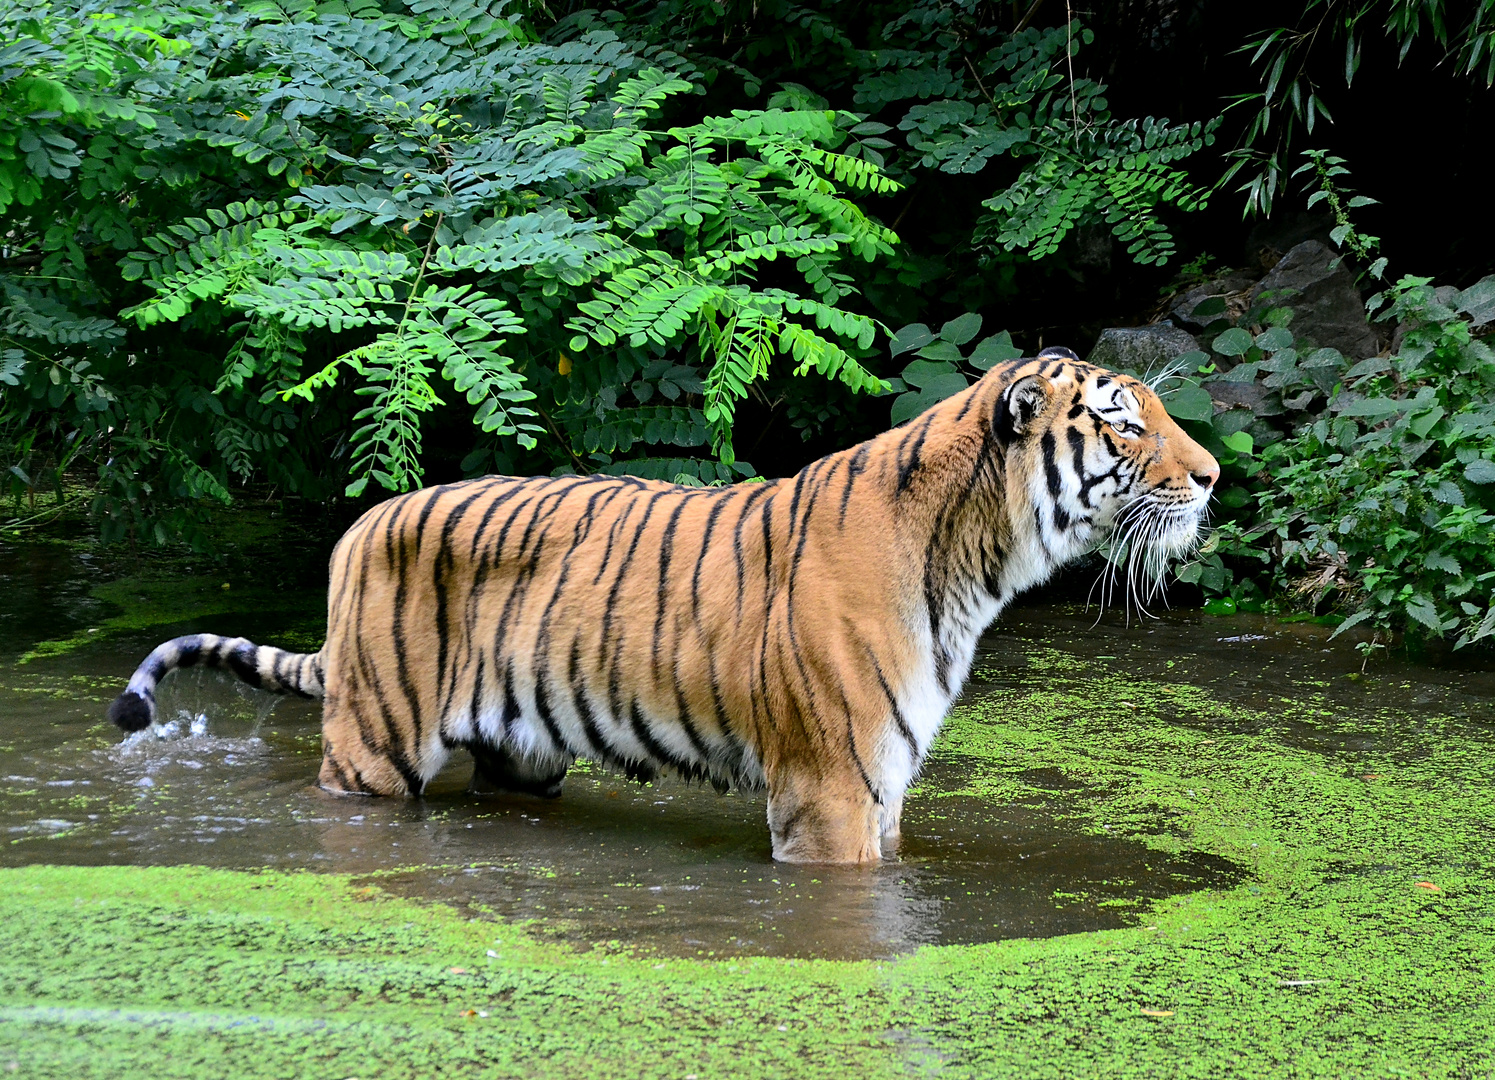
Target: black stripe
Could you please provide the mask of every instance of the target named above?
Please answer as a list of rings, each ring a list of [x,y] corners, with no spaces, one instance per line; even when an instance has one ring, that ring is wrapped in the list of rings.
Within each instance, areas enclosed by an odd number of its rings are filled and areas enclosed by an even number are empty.
[[[587,739],[598,753],[606,754],[610,750],[585,692],[585,680],[580,677],[580,639],[573,640],[569,658],[568,680],[575,709]]]
[[[973,407],[977,404],[980,396],[978,388],[983,384],[979,382],[966,392],[966,399],[953,419],[956,424],[963,421]]]
[[[689,705],[678,677],[678,670],[673,673],[673,688],[676,704],[678,721],[688,740],[701,757],[708,760],[711,756],[711,751],[692,720]]]
[[[733,550],[736,563],[737,585],[737,616],[740,621],[742,613],[742,603],[745,587],[745,561],[742,541],[743,531],[749,511],[758,499],[769,493],[774,484],[765,482],[754,486],[754,490],[747,492],[744,497],[737,521],[734,526]]]
[[[513,677],[513,663],[511,658],[504,666],[503,692],[504,698],[500,718],[503,735],[506,739],[510,735],[513,722],[521,716],[522,712],[514,686]]]
[[[474,531],[469,554],[470,559],[475,558],[493,518],[501,508],[513,499],[528,494],[528,485],[523,481],[506,481],[511,484],[510,489],[497,496],[488,506]],[[513,511],[507,521],[512,521]]]
[[[535,677],[535,699],[536,713],[546,730],[556,750],[562,752],[568,749],[568,745],[551,710],[548,691],[545,685],[546,680],[543,674],[537,671]]]
[[[682,497],[668,519],[661,537],[657,588],[656,593],[656,610],[651,647],[651,661],[653,678],[657,685],[660,680],[661,656],[661,642],[668,596],[668,573],[673,554],[675,532],[680,517],[688,502]]]
[[[394,570],[396,585],[392,616],[392,632],[398,685],[407,705],[411,734],[408,746],[402,748],[405,758],[419,758],[419,748],[423,744],[420,696],[411,673],[404,627],[410,566],[407,557],[408,527],[395,528],[400,519],[398,514],[391,516],[385,531],[385,554],[390,567]],[[422,506],[423,516],[429,505],[430,499]]]
[[[440,485],[423,490],[421,494],[427,497],[417,521],[415,537],[415,546],[412,558],[418,560],[426,525],[438,502],[440,496],[450,489],[455,485]]]
[[[610,564],[613,550],[616,543],[634,509],[638,504],[636,499],[629,499],[625,504],[621,514],[614,519],[609,529],[607,544],[592,583],[594,587],[599,585]]]
[[[700,579],[703,565],[719,517],[728,505],[729,499],[725,493],[713,493],[716,501],[708,515],[692,576],[691,594],[692,600],[692,616],[698,618],[700,603]]]
[[[488,494],[494,485],[493,481],[475,483],[473,493],[453,507],[442,525],[439,548],[433,560],[432,580],[436,598],[436,624],[438,639],[437,667],[438,693],[436,709],[439,722],[444,722],[447,707],[455,691],[459,675],[466,665],[452,664],[449,672],[447,662],[450,643],[451,628],[448,624],[448,599],[447,574],[456,568],[451,549],[452,536],[472,505]]]
[[[867,460],[870,454],[870,444],[864,442],[848,460],[846,481],[842,490],[839,515],[839,527],[844,529],[848,503],[855,480],[865,469]]]
[[[558,561],[559,569],[551,594],[542,611],[536,636],[535,651],[536,655],[549,652],[550,647],[553,617],[569,579],[572,556],[590,534],[595,509],[599,499],[605,496],[608,504],[617,493],[626,489],[621,486],[612,486],[595,490],[588,499],[583,512],[574,523],[572,541],[566,552]]]
[[[373,693],[385,731],[384,739],[369,729],[370,717],[367,710],[357,710],[352,713],[361,741],[371,754],[384,757],[389,748],[389,736],[393,731],[393,718],[388,709],[379,673],[370,660],[364,646],[367,639],[362,632],[365,601],[368,595],[367,581],[375,543],[380,525],[385,517],[394,518],[404,501],[392,498],[364,518],[369,521],[362,538],[360,568],[360,583],[354,600],[355,604],[352,647],[355,651],[356,669],[363,682]]]
[[[772,516],[775,493],[765,500],[761,513],[765,591],[770,593],[775,586],[773,571],[773,553]],[[764,612],[771,610],[770,605],[766,602]],[[739,613],[741,600],[739,596]]]
[[[1056,499],[1060,496],[1062,488],[1061,476],[1056,463],[1057,441],[1052,431],[1045,431],[1042,436],[1040,442],[1044,462],[1046,485],[1051,497]]]
[[[714,719],[723,736],[733,744],[735,749],[740,753],[743,746],[731,728],[722,694],[720,681],[716,668],[714,651],[707,649],[708,677]]]
[[[929,431],[935,418],[935,412],[927,413],[914,432],[900,441],[898,448],[898,478],[894,495],[901,495],[911,485],[913,476],[921,466],[921,452]],[[912,445],[906,459],[904,451],[911,441]]]
[[[223,665],[242,681],[256,688],[262,688],[262,680],[256,663],[257,649],[254,645],[248,643],[229,652],[222,660]]]
[[[651,758],[656,762],[674,769],[683,777],[690,779],[701,774],[701,766],[676,755],[655,737],[636,700],[631,703],[629,717],[632,730]]]
[[[202,649],[200,635],[195,635],[188,639],[177,639],[179,643],[176,660],[172,665],[161,664],[161,674],[156,676],[156,682],[168,671],[173,667],[182,668],[195,666],[200,660],[202,656]]]
[[[601,628],[599,654],[599,667],[604,661],[611,641],[614,649],[614,666],[621,661],[625,634],[621,631],[614,638],[612,626],[624,581],[656,503],[670,491],[655,491],[644,505],[644,511],[610,589],[604,606]],[[613,706],[616,714],[616,705],[609,698]]]
[[[469,725],[475,738],[479,738],[482,734],[479,725],[482,698],[484,687],[486,654],[480,652],[477,656],[473,691],[470,699],[469,712]]]
[[[853,721],[848,704],[847,717],[847,736],[852,757],[864,785],[872,799],[874,805],[881,805],[882,800],[880,795],[872,783],[857,748]]]

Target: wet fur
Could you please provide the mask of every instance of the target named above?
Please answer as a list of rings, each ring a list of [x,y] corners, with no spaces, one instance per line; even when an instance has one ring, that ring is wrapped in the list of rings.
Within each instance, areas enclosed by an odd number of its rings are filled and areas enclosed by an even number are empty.
[[[791,478],[709,490],[625,477],[487,478],[400,495],[370,510],[343,536],[332,556],[327,642],[318,654],[294,655],[235,639],[180,638],[153,652],[110,713],[127,730],[154,719],[154,684],[183,656],[229,670],[269,688],[324,697],[324,789],[374,795],[418,795],[458,746],[473,750],[480,780],[499,788],[555,796],[574,757],[589,757],[644,780],[661,770],[743,788],[766,788],[774,857],[792,861],[866,862],[897,834],[903,798],[966,676],[978,636],[1011,598],[1094,545],[1124,507],[1146,497],[1163,509],[1157,543],[1186,548],[1217,471],[1214,461],[1174,425],[1146,386],[1057,354],[1007,364],[900,428],[813,463]]]

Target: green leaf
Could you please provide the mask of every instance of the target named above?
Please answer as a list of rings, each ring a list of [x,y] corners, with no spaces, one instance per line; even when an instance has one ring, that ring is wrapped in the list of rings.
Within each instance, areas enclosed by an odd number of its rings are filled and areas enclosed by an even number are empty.
[[[1443,552],[1436,552],[1428,555],[1424,558],[1424,565],[1433,569],[1441,570],[1456,577],[1461,576],[1463,572],[1461,565],[1456,558]]]
[[[955,344],[937,339],[933,343],[918,349],[918,355],[923,358],[932,360],[958,362],[963,358],[959,348]]]
[[[1192,310],[1193,320],[1201,321],[1215,318],[1225,314],[1227,307],[1226,299],[1222,296],[1212,296],[1202,299]]]
[[[1428,628],[1437,636],[1441,636],[1443,629],[1442,621],[1432,600],[1422,593],[1417,593],[1405,603],[1405,611],[1412,619]]]
[[[917,416],[936,401],[925,398],[922,393],[910,392],[901,395],[895,399],[891,409],[891,424],[897,425]]]
[[[895,357],[904,353],[921,347],[934,340],[935,336],[927,325],[920,323],[906,325],[898,330],[894,336],[890,347],[891,355]]]
[[[924,394],[937,400],[942,400],[966,389],[969,384],[965,376],[958,372],[932,379],[924,386]]]
[[[1251,500],[1251,493],[1244,487],[1240,485],[1232,485],[1219,493],[1218,499],[1221,504],[1232,509],[1238,509],[1248,504]]]
[[[1392,365],[1389,359],[1382,357],[1371,357],[1358,362],[1347,370],[1344,374],[1344,379],[1349,380],[1390,370]]]
[[[1274,352],[1292,346],[1294,338],[1290,330],[1284,327],[1272,327],[1260,334],[1255,339],[1256,346],[1267,352]]]
[[[1458,294],[1454,301],[1457,310],[1469,316],[1470,323],[1476,327],[1495,320],[1495,274],[1483,278]]]
[[[1160,397],[1168,413],[1176,419],[1195,421],[1209,421],[1214,415],[1213,402],[1208,392],[1198,385],[1191,382],[1182,385]]]
[[[1212,345],[1214,351],[1226,356],[1235,357],[1244,355],[1253,343],[1253,337],[1246,331],[1238,327],[1234,327],[1226,330],[1216,337]]]
[[[1376,617],[1377,611],[1371,608],[1367,608],[1353,614],[1340,623],[1330,635],[1330,641],[1342,633],[1355,626]]]
[[[1495,462],[1487,458],[1479,458],[1466,464],[1463,474],[1464,478],[1471,483],[1481,485],[1495,483]]]
[[[902,377],[908,384],[925,389],[934,381],[956,373],[955,368],[949,363],[941,361],[915,360],[906,366],[902,373]]]
[[[940,330],[939,335],[943,340],[957,346],[965,344],[974,338],[980,332],[982,317],[976,313],[966,313],[943,324]]]
[[[969,358],[969,363],[978,369],[984,371],[988,370],[997,363],[1020,357],[1022,352],[1013,343],[1010,333],[1004,330],[981,341],[976,347]]]
[[[1368,397],[1350,402],[1339,409],[1340,415],[1380,420],[1402,412],[1408,407],[1408,403],[1394,399],[1379,397]]]
[[[1444,416],[1444,409],[1440,406],[1436,406],[1432,409],[1409,417],[1407,428],[1418,438],[1425,438],[1429,433]]]
[[[1221,441],[1231,451],[1239,455],[1248,456],[1253,453],[1254,445],[1254,438],[1247,431],[1239,431],[1222,436]]]

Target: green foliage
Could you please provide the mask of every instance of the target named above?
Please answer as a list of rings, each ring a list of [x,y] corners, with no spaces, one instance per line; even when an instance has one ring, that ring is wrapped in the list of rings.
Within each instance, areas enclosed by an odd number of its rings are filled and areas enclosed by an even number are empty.
[[[222,6],[25,0],[0,19],[0,230],[7,238],[0,284],[0,424],[12,483],[34,493],[37,471],[96,461],[106,535],[191,539],[196,500],[225,501],[250,477],[315,497],[341,472],[349,495],[422,483],[434,415],[447,445],[469,425],[465,468],[522,471],[629,469],[708,483],[753,472],[736,466],[732,435],[736,406],[786,360],[779,378],[829,380],[853,393],[884,388],[864,365],[877,331],[842,266],[886,259],[896,238],[858,203],[899,188],[874,162],[843,152],[860,116],[823,109],[773,108],[699,116],[700,71],[678,55],[598,28],[558,27],[548,39],[518,11],[472,3]],[[185,502],[163,513],[161,495]]]
[[[1429,637],[1455,636],[1458,647],[1495,635],[1495,546],[1490,543],[1495,507],[1495,350],[1471,335],[1470,311],[1487,309],[1495,296],[1495,277],[1441,300],[1427,279],[1407,277],[1372,302],[1408,328],[1396,356],[1364,360],[1340,372],[1326,411],[1295,439],[1276,444],[1264,453],[1274,484],[1259,500],[1265,526],[1279,557],[1277,573],[1321,594],[1338,587],[1358,600],[1358,609],[1340,629],[1366,621],[1382,629],[1402,623]]]
[[[1303,155],[1307,160],[1294,172],[1295,176],[1312,172],[1316,188],[1308,197],[1307,204],[1309,210],[1322,201],[1332,215],[1336,223],[1330,235],[1336,245],[1351,252],[1366,263],[1368,276],[1380,280],[1388,261],[1385,257],[1375,257],[1380,238],[1360,233],[1350,218],[1348,210],[1375,204],[1376,200],[1364,195],[1356,195],[1341,189],[1335,178],[1349,175],[1344,159],[1322,150],[1306,150]]]
[[[1232,107],[1242,106],[1253,111],[1222,184],[1241,174],[1247,178],[1238,189],[1245,193],[1247,213],[1271,214],[1299,130],[1312,136],[1320,120],[1332,122],[1314,60],[1324,59],[1326,69],[1342,75],[1348,90],[1360,68],[1365,38],[1378,31],[1398,47],[1398,60],[1403,62],[1419,38],[1429,38],[1462,75],[1495,86],[1495,0],[1481,0],[1465,6],[1462,24],[1451,21],[1442,0],[1311,0],[1303,6],[1295,25],[1272,27],[1257,34],[1238,51],[1251,53],[1251,62],[1261,73],[1261,89],[1234,96]]]
[[[1495,276],[1464,290],[1433,289],[1427,279],[1407,277],[1372,300],[1372,307],[1403,327],[1397,353],[1352,362],[1330,348],[1300,353],[1285,326],[1270,327],[1254,336],[1239,327],[1217,335],[1212,348],[1239,361],[1222,378],[1274,390],[1295,420],[1292,431],[1265,444],[1244,471],[1257,490],[1225,486],[1220,499],[1233,514],[1183,576],[1237,602],[1274,591],[1288,603],[1314,608],[1329,600],[1350,613],[1336,632],[1364,624],[1383,634],[1405,627],[1423,637],[1451,637],[1458,648],[1495,635],[1495,431],[1495,351],[1471,331],[1495,318]],[[1224,412],[1213,419],[1217,430],[1251,414]],[[1234,556],[1233,570],[1220,556]]]
[[[1022,249],[1036,260],[1053,253],[1072,230],[1084,222],[1103,223],[1138,263],[1164,263],[1173,252],[1173,238],[1157,213],[1164,205],[1190,211],[1204,207],[1207,195],[1173,164],[1211,143],[1218,121],[1171,126],[1157,119],[1115,121],[1108,112],[1102,83],[1073,76],[1072,55],[1093,37],[1077,23],[1043,30],[1032,28],[1001,38],[982,54],[965,41],[932,51],[922,65],[868,77],[858,88],[859,97],[893,101],[927,96],[932,85],[946,87],[941,100],[912,106],[899,124],[923,165],[951,173],[981,173],[994,157],[1011,157],[1023,163],[1018,176],[982,203],[991,214],[977,227],[977,241],[1009,250]],[[963,64],[973,77],[968,85],[952,71]]]
[[[961,348],[974,341],[980,333],[983,318],[977,313],[967,313],[947,322],[936,332],[923,324],[911,324],[900,329],[892,340],[891,351],[894,357],[913,352],[916,358],[905,366],[900,377],[890,380],[890,388],[900,393],[892,404],[891,422],[896,425],[918,415],[931,406],[965,389],[971,382],[995,364],[1022,355],[1006,330],[978,341],[967,355]]]
[[[811,6],[780,0],[748,5],[710,5],[694,0],[638,0],[617,13],[577,16],[579,26],[603,20],[685,53],[719,84],[739,84],[751,96],[772,85],[771,106],[823,109],[829,103],[856,110],[861,121],[847,128],[846,158],[884,167],[887,175],[912,186],[908,198],[892,213],[894,228],[908,215],[938,222],[939,251],[901,251],[868,290],[887,307],[897,303],[911,317],[927,304],[983,303],[983,290],[1010,289],[1014,266],[1049,259],[1081,228],[1116,238],[1132,259],[1143,264],[1166,263],[1176,244],[1167,221],[1174,212],[1203,208],[1208,191],[1190,182],[1180,163],[1212,143],[1220,120],[1176,125],[1157,118],[1113,118],[1103,84],[1076,72],[1077,58],[1094,35],[1077,21],[1046,27],[1028,25],[1040,9],[1022,12],[973,0],[907,0],[869,4],[830,0]],[[964,299],[928,291],[915,306],[900,290],[921,288],[974,263],[982,274],[963,288]]]

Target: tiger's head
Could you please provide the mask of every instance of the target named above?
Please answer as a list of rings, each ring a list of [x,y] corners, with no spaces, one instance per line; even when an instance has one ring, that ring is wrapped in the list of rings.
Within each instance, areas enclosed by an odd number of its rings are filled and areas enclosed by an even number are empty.
[[[1215,459],[1176,424],[1151,386],[1135,378],[1086,364],[1066,349],[1047,349],[1032,360],[1015,362],[989,374],[1002,385],[992,416],[993,435],[1002,448],[1008,493],[1026,492],[1037,559],[1056,567],[1108,541],[1127,562],[1129,575],[1143,574],[1158,582],[1168,563],[1194,548],[1220,469]]]

